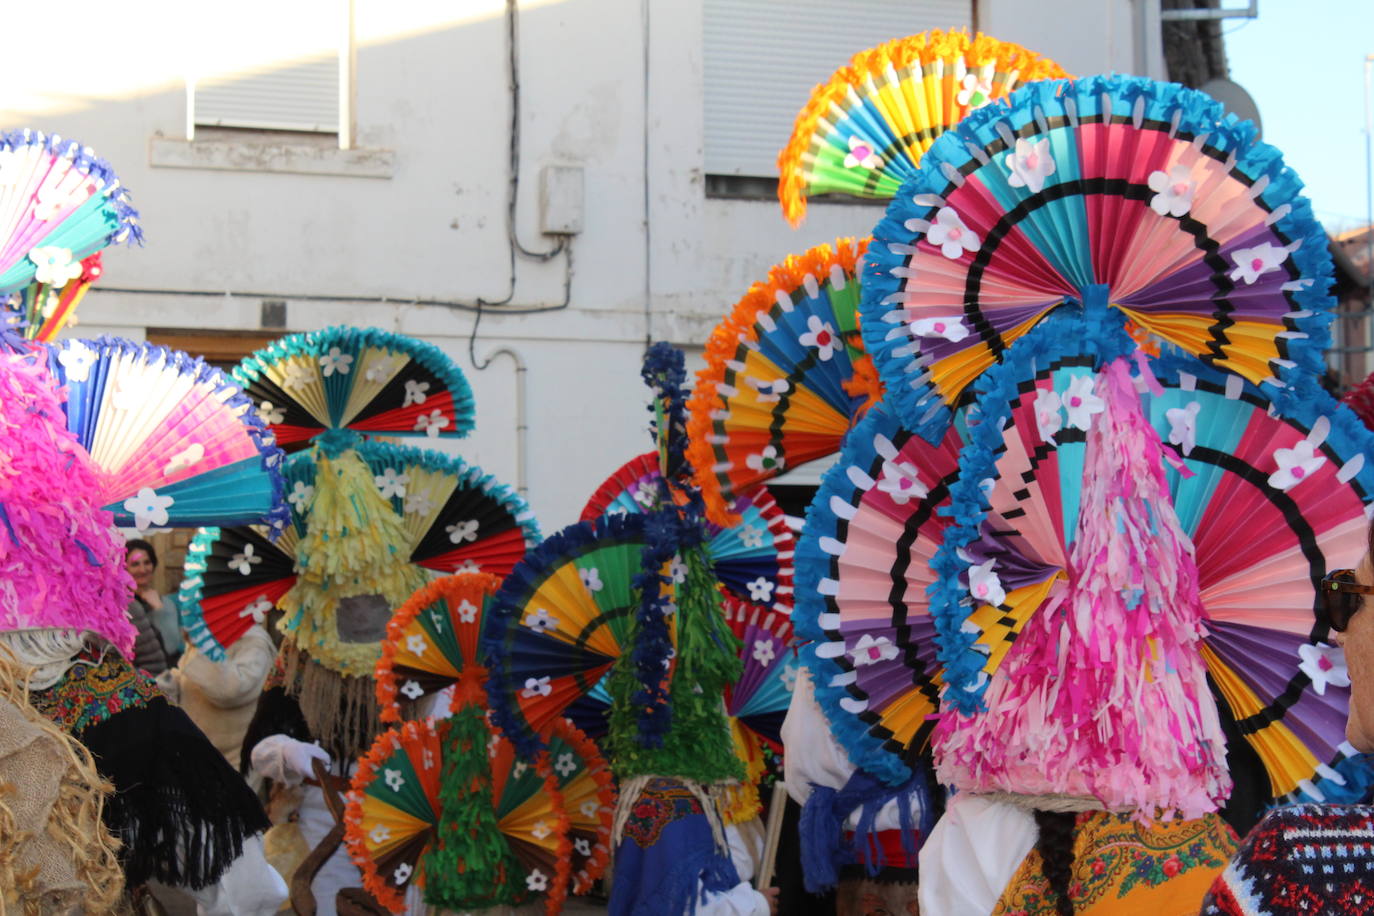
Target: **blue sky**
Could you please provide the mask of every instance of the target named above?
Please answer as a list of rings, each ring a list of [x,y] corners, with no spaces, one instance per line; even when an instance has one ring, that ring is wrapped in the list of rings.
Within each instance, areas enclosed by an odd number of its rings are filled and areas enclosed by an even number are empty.
[[[1304,181],[1318,216],[1331,234],[1366,223],[1364,57],[1374,53],[1374,0],[1260,0],[1257,20],[1228,19],[1223,25],[1231,78],[1247,89],[1259,108],[1264,140],[1278,147]]]

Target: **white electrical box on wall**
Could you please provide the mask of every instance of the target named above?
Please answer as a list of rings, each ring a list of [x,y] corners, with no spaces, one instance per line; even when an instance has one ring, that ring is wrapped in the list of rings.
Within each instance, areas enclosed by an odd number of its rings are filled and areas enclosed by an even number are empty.
[[[583,231],[584,219],[584,171],[582,167],[552,165],[543,167],[541,174],[540,221],[542,233],[548,235],[574,235]]]

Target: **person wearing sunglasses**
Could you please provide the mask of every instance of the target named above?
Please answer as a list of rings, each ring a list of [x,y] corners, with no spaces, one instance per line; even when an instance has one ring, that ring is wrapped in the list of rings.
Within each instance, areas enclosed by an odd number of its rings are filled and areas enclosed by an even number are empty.
[[[1299,804],[1274,809],[1255,827],[1223,873],[1216,880],[1203,904],[1202,916],[1287,916],[1291,914],[1361,914],[1374,912],[1374,805]],[[1374,753],[1374,528],[1370,526],[1370,549],[1355,569],[1334,569],[1320,580],[1314,604],[1315,620],[1327,630],[1330,640],[1343,650],[1351,692],[1346,726],[1347,752]]]

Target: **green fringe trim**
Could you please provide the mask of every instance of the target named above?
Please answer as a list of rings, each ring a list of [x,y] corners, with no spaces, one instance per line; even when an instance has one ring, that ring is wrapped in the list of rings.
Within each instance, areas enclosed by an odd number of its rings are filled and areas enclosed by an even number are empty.
[[[615,775],[622,780],[641,775],[667,776],[709,784],[743,780],[746,767],[735,753],[723,699],[725,686],[738,680],[742,667],[739,655],[740,642],[726,624],[720,593],[703,545],[687,549],[680,555],[687,569],[686,580],[676,588],[677,615],[676,662],[669,694],[673,721],[661,747],[645,748],[637,741],[639,711],[631,700],[639,688],[628,652],[619,656],[612,670],[608,688],[612,698],[608,740]]]
[[[491,736],[482,709],[471,704],[454,713],[445,724],[443,760],[440,787],[441,810],[437,840],[422,860],[425,877],[424,899],[429,905],[457,911],[479,910],[499,906],[520,906],[537,896],[516,879],[524,872],[514,853],[500,831],[495,810],[488,742]]]

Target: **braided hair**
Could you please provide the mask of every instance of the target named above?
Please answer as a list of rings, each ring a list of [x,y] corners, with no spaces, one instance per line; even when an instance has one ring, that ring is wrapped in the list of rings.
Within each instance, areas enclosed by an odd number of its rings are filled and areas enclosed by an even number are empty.
[[[1034,815],[1038,831],[1035,849],[1040,855],[1043,873],[1055,898],[1057,916],[1074,916],[1074,906],[1070,894],[1077,817],[1075,813],[1035,810]]]

